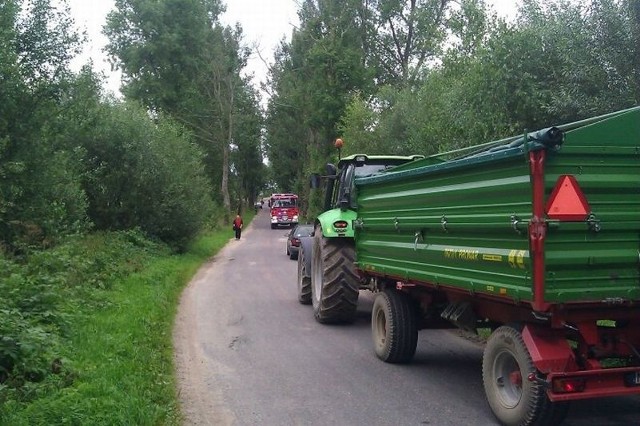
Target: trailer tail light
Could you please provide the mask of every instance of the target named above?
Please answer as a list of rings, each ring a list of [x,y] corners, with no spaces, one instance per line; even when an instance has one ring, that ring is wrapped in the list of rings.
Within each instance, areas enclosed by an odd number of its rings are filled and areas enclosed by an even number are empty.
[[[586,387],[586,379],[582,378],[555,378],[552,382],[552,388],[554,393],[574,393],[583,392]]]
[[[558,179],[552,193],[549,198],[546,208],[546,213],[549,218],[564,221],[581,221],[586,220],[590,212],[590,207],[575,177],[570,175],[561,175]]]

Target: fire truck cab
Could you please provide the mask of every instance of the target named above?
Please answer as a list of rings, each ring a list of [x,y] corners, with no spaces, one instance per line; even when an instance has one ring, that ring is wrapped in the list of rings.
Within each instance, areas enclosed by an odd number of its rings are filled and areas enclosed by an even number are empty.
[[[270,211],[271,228],[274,229],[281,225],[293,226],[297,224],[299,215],[298,197],[296,194],[288,193],[280,193],[278,194],[272,194],[269,201]]]

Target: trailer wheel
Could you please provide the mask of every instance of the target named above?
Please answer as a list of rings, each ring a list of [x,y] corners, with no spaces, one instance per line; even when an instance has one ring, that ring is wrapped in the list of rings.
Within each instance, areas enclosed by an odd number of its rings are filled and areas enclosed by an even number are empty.
[[[489,338],[483,354],[483,380],[486,398],[494,414],[502,424],[509,426],[525,426],[539,425],[545,416],[545,408],[551,409],[550,402],[542,385],[528,380],[529,374],[537,372],[525,345],[520,332],[508,326],[502,326],[495,330]]]
[[[375,353],[382,360],[389,363],[405,363],[410,362],[416,351],[418,332],[416,309],[413,302],[407,294],[397,291],[388,289],[378,295],[374,301],[371,324]]]
[[[352,323],[355,319],[359,291],[359,285],[354,266],[355,258],[355,250],[353,240],[344,238],[324,238],[321,227],[317,226],[314,233],[311,268],[312,303],[316,320],[321,323]]]
[[[558,425],[563,422],[569,412],[570,402],[551,402],[547,396],[545,395],[540,412],[536,425],[544,426],[549,425]],[[525,325],[520,322],[512,322],[504,325],[512,328],[518,332],[521,333]]]
[[[311,278],[307,269],[307,264],[305,256],[308,256],[310,253],[303,251],[303,248],[301,244],[298,255],[297,270],[297,278],[298,300],[301,304],[307,305],[311,304]]]

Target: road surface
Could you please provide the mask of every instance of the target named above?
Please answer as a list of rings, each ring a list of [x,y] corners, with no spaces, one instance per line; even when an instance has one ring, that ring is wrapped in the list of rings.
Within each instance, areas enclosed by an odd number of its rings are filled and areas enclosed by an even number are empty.
[[[235,241],[230,231],[230,242],[219,254],[204,265],[183,293],[175,325],[174,340],[178,388],[186,425],[426,425],[447,426],[498,425],[485,401],[481,378],[482,345],[460,337],[456,331],[436,330],[421,331],[414,361],[408,365],[394,365],[383,363],[375,357],[371,344],[370,315],[373,300],[369,292],[361,292],[357,322],[346,326],[325,326],[314,321],[311,307],[298,304],[296,290],[296,263],[285,255],[287,229],[271,230],[266,207],[243,232],[241,240]],[[574,403],[563,426],[617,426],[640,425],[640,397],[595,400]]]

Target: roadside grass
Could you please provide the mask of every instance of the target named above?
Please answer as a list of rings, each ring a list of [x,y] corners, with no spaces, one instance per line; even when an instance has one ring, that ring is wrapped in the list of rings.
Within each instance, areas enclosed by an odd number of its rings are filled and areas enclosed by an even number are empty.
[[[172,341],[172,329],[180,295],[185,286],[203,263],[218,252],[232,237],[231,226],[209,232],[194,241],[184,254],[173,254],[166,250],[143,247],[122,255],[126,257],[121,263],[134,263],[133,272],[120,276],[116,274],[90,289],[66,292],[61,315],[68,317],[56,352],[59,357],[52,361],[52,370],[59,370],[34,383],[27,381],[17,388],[0,385],[0,424],[17,425],[180,425],[181,417],[177,400]],[[118,261],[116,254],[104,255],[88,251],[85,255],[89,257],[104,257],[103,262]],[[247,225],[251,220],[254,212],[247,212],[244,218]]]

